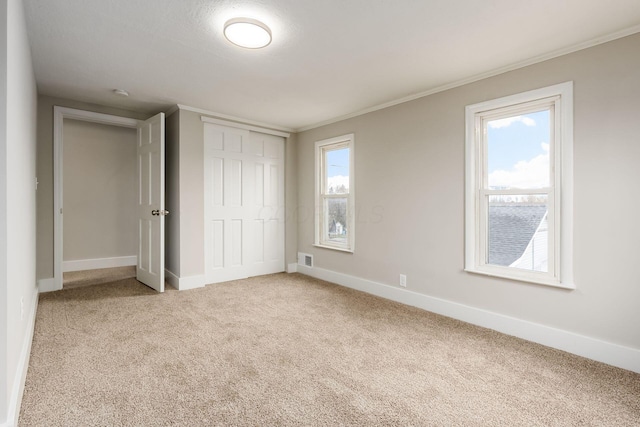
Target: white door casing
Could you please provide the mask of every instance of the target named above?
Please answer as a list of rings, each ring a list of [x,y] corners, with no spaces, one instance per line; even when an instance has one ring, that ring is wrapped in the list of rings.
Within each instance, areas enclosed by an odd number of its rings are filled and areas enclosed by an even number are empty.
[[[138,247],[138,259],[136,271],[137,280],[160,292],[164,292],[164,215],[166,214],[164,201],[165,181],[164,177],[165,159],[165,144],[164,113],[160,113],[155,116],[141,123],[138,127],[137,152],[138,176],[138,228],[139,232]]]
[[[205,270],[207,284],[284,271],[284,141],[283,137],[209,123],[204,123],[205,193]]]

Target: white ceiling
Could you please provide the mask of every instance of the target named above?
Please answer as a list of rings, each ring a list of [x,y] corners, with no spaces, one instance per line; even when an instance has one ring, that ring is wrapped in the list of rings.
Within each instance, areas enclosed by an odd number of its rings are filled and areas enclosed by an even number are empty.
[[[252,0],[24,0],[39,93],[151,113],[181,104],[290,129],[299,129],[472,79],[580,47],[640,31],[640,0]],[[263,50],[247,50],[232,45],[221,35],[224,22],[239,15],[259,19],[271,27],[274,41]],[[129,98],[118,97],[111,92],[117,87],[130,91]]]

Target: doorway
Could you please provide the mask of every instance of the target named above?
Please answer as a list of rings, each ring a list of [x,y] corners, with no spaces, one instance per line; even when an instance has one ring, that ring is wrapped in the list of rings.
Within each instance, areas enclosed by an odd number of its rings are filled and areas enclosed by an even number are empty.
[[[65,224],[64,210],[65,202],[70,202],[64,198],[64,179],[65,175],[64,162],[65,157],[64,142],[66,124],[75,134],[86,132],[90,128],[89,123],[93,124],[114,126],[122,128],[125,132],[129,129],[133,129],[135,135],[140,122],[134,119],[56,106],[54,110],[54,286],[56,290],[63,288],[63,272],[80,269],[90,269],[103,267],[106,258],[112,258],[112,267],[120,265],[130,265],[136,258],[135,256],[115,257],[108,257],[109,251],[119,251],[117,242],[108,245],[107,251],[99,258],[91,258],[98,254],[94,240],[96,236],[86,235],[87,230],[91,230],[91,224],[73,228],[72,233],[80,236],[73,246],[66,245],[66,250],[71,253],[71,258],[75,257],[84,251],[89,258],[82,259],[75,263],[68,257],[65,269]],[[85,207],[80,215],[91,215],[97,218],[86,218],[88,223],[96,224],[95,219],[98,223],[113,220],[113,212],[109,209],[105,212],[100,212],[100,205]],[[72,173],[81,173],[82,169],[89,166],[78,165]],[[72,200],[72,205],[68,208],[73,209],[73,204],[79,205],[82,200]],[[104,188],[92,189],[99,193],[106,192]],[[84,158],[81,154],[76,160],[81,163]],[[113,182],[117,182],[119,178],[113,176]],[[136,208],[135,204],[131,207],[135,213]],[[86,191],[93,191],[85,190],[84,197],[89,195]],[[97,173],[109,173],[109,171],[103,171]],[[100,198],[93,197],[94,202]],[[135,154],[132,159],[135,164]],[[136,203],[135,197],[131,202]],[[85,153],[84,160],[88,157]]]
[[[67,118],[64,122],[63,169],[63,275],[65,288],[71,272],[130,266],[135,266],[137,261],[137,213],[136,204],[137,190],[136,143],[137,133],[135,129],[75,120]]]

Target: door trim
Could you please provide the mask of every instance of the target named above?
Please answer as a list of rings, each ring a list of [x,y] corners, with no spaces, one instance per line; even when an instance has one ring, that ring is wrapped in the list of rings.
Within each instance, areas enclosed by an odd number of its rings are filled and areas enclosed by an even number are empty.
[[[89,122],[137,129],[140,121],[136,119],[58,106],[54,106],[53,154],[54,192],[54,205],[53,209],[54,225],[54,285],[52,290],[61,290],[63,286],[63,182],[63,149],[64,119],[71,119]]]

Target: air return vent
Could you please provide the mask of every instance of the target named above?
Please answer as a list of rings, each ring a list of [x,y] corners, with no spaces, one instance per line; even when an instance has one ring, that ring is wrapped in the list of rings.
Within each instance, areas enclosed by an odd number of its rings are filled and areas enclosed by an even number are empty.
[[[313,267],[313,255],[309,254],[301,253],[299,251],[298,256],[298,264],[304,266],[311,268]]]

